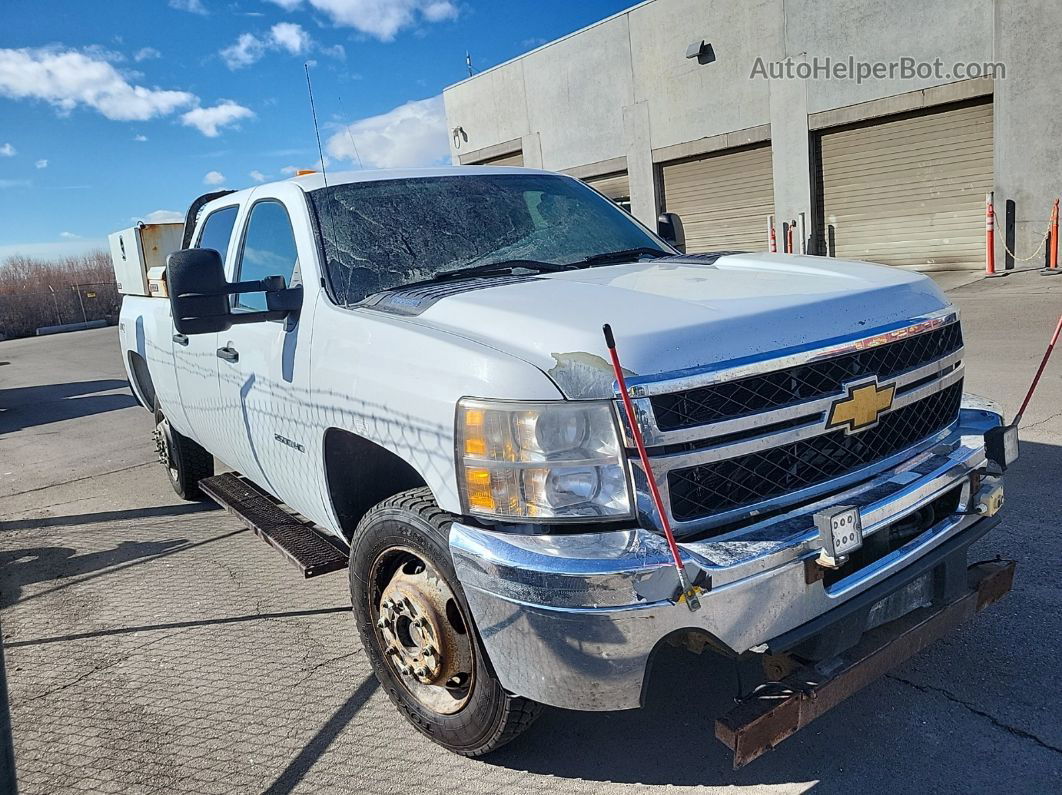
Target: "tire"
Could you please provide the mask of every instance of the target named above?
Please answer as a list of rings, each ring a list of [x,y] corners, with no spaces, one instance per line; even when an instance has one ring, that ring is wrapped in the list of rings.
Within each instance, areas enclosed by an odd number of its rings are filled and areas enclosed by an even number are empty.
[[[438,508],[428,489],[420,488],[401,493],[375,506],[362,518],[352,538],[349,571],[353,611],[363,647],[379,682],[397,708],[418,731],[449,750],[468,757],[482,756],[510,742],[528,728],[541,711],[541,704],[506,692],[496,676],[480,640],[451,560],[448,544],[449,527],[454,517]],[[461,673],[441,685],[427,685],[429,691],[443,691],[443,696],[433,695],[435,701],[453,693],[453,701],[444,703],[445,712],[428,706],[414,692],[424,692],[425,686],[409,673],[396,670],[403,659],[395,653],[394,635],[388,647],[387,630],[377,622],[387,622],[386,594],[393,593],[396,581],[418,567],[414,559],[426,564],[430,582],[443,581],[452,597],[444,611],[454,638],[469,650],[472,669],[469,683],[462,689],[453,686],[461,681]],[[445,652],[438,659],[443,667],[451,665]],[[452,648],[444,638],[439,638],[443,649]],[[398,606],[403,610],[412,605],[408,600]],[[456,696],[466,692],[462,702]],[[412,576],[426,577],[423,571]],[[460,615],[451,613],[454,606]]]
[[[196,442],[184,436],[174,429],[160,411],[157,410],[155,438],[160,460],[165,466],[169,482],[178,496],[187,501],[201,501],[206,499],[199,487],[200,480],[212,476],[214,472],[214,460],[212,455]]]

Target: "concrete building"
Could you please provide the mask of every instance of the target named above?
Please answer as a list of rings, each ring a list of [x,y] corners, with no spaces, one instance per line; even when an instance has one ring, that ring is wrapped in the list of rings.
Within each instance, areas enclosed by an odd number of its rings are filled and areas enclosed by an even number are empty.
[[[1003,239],[1020,258],[1033,253],[1043,238],[1053,200],[1062,192],[1062,123],[1058,122],[1062,68],[1062,3],[1051,0],[650,0],[447,88],[444,97],[454,163],[516,163],[566,172],[588,181],[651,225],[662,210],[680,213],[690,251],[767,248],[767,214],[785,222],[802,220],[806,250],[923,269],[984,268],[985,193],[995,191],[999,266],[1004,265]],[[839,70],[874,70],[862,79]]]

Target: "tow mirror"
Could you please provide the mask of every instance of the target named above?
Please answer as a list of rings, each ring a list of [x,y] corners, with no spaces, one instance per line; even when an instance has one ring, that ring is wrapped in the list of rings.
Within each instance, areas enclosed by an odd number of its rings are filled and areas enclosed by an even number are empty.
[[[170,254],[167,259],[167,279],[173,324],[178,333],[188,335],[226,331],[233,325],[268,320],[281,320],[298,311],[302,301],[302,287],[287,288],[284,277],[274,276],[262,280],[230,283],[225,280],[224,267],[219,253],[212,249],[185,249]],[[265,292],[267,311],[232,313],[230,306],[230,296],[235,294]]]
[[[680,218],[676,213],[666,212],[659,215],[657,223],[658,231],[659,236],[676,248],[685,254],[686,247],[683,226]]]

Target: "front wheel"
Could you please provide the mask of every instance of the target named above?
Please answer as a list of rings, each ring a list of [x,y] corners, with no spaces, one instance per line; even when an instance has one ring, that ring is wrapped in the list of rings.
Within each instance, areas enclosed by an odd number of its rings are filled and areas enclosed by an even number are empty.
[[[199,488],[199,481],[214,474],[214,463],[213,456],[199,444],[176,431],[161,412],[156,411],[156,427],[153,435],[159,460],[166,468],[168,478],[174,490],[182,499],[193,501],[206,499]]]
[[[467,756],[480,756],[508,743],[529,727],[540,711],[540,704],[506,692],[496,677],[479,640],[449,555],[448,534],[452,517],[438,508],[428,490],[422,488],[401,493],[375,506],[359,524],[352,541],[349,570],[353,610],[363,645],[377,678],[397,708],[418,730],[445,748]]]

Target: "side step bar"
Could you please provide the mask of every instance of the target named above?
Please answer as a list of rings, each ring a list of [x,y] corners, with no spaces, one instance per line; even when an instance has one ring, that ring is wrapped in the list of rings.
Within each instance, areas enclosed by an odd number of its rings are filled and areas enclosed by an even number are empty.
[[[800,668],[781,680],[782,694],[772,699],[749,700],[735,707],[717,720],[715,732],[717,738],[734,751],[734,768],[738,769],[758,758],[844,700],[951,631],[973,615],[1001,598],[1012,588],[1015,561],[1000,560],[974,564],[967,569],[968,590],[955,600],[940,607],[926,607],[866,633],[860,643],[832,661],[830,673],[825,674],[813,668]]]
[[[347,552],[313,524],[287,511],[274,499],[245,478],[234,473],[224,473],[200,481],[199,485],[203,493],[234,515],[261,538],[277,550],[301,571],[304,577],[308,578],[344,569],[347,565]]]

